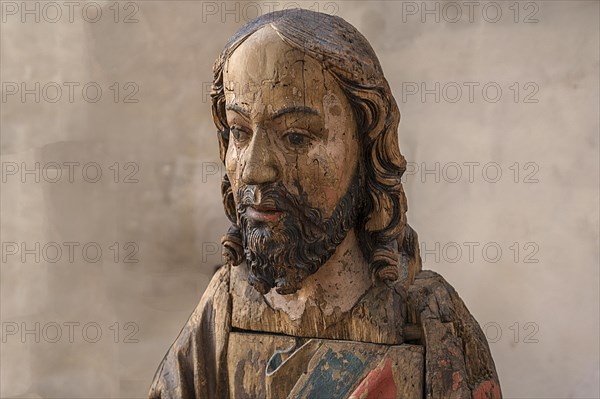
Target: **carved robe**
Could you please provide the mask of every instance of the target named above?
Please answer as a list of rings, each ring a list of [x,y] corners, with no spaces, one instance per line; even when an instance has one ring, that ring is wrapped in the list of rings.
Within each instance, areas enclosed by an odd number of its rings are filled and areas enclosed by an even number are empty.
[[[246,266],[231,267],[225,266],[216,273],[197,307],[158,368],[149,394],[150,398],[360,398],[501,398],[501,393],[496,370],[485,338],[479,326],[454,290],[442,277],[431,271],[421,271],[407,291],[399,284],[389,286],[384,283],[373,285],[350,311],[324,317],[316,310],[304,312],[302,320],[290,320],[285,313],[271,308],[260,294],[246,282]]]

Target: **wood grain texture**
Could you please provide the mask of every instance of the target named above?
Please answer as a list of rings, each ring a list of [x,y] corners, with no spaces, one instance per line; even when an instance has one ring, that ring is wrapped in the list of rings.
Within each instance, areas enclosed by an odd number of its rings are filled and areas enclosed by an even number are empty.
[[[358,302],[349,312],[343,313],[338,312],[325,318],[318,303],[308,303],[300,319],[293,320],[284,312],[271,308],[260,293],[247,283],[247,271],[243,264],[232,269],[231,295],[232,299],[232,327],[244,330],[270,332],[302,337],[315,337],[332,339],[397,345],[404,342],[402,331],[406,313],[406,300],[404,290],[400,283],[389,286],[382,282],[373,286]]]
[[[232,332],[229,339],[228,354],[229,394],[232,398],[263,398],[267,396],[266,392],[265,383],[267,363],[276,351],[287,348],[295,347],[296,341],[295,337],[250,333]]]
[[[502,398],[497,372],[485,336],[477,322],[468,310],[452,286],[436,273],[425,270],[418,274],[413,285],[409,287],[408,296],[409,321],[421,325],[427,354],[426,359],[425,398]]]
[[[428,270],[418,273],[406,299],[410,329],[420,331],[421,340],[414,338],[417,345],[376,345],[355,340],[328,340],[282,335],[280,323],[270,323],[271,333],[266,335],[261,323],[256,331],[234,332],[231,320],[235,314],[233,303],[235,291],[229,268],[225,266],[217,272],[194,313],[163,360],[151,388],[149,398],[221,398],[266,397],[279,398],[287,392],[297,392],[301,398],[302,387],[314,384],[320,377],[309,378],[313,373],[327,370],[332,366],[319,363],[328,351],[314,357],[324,341],[328,341],[329,349],[347,354],[331,358],[332,364],[339,360],[343,364],[354,356],[371,364],[355,374],[358,379],[344,397],[360,398],[374,386],[394,397],[498,399],[502,397],[497,374],[485,337],[479,326],[453,288],[439,275]],[[247,300],[247,306],[241,308],[245,315],[250,315],[257,324],[265,306]],[[369,347],[386,348],[391,364],[373,362],[381,357],[381,349],[371,351],[371,358],[362,356]],[[352,324],[348,324],[342,329],[329,329],[329,333],[342,331],[352,337]],[[375,317],[367,304],[356,305],[366,310],[365,319]],[[390,305],[383,302],[373,302],[373,307],[389,309]],[[360,336],[380,337],[379,333],[360,332]],[[414,396],[416,386],[422,396]],[[415,354],[422,354],[421,364]],[[273,319],[265,318],[265,325]],[[386,286],[389,291],[395,288]]]

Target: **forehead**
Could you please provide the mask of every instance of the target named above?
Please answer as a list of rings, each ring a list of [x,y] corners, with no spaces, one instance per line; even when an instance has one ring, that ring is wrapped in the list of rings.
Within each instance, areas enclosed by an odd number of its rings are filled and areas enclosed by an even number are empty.
[[[322,113],[327,104],[332,102],[340,104],[347,101],[343,92],[335,79],[318,61],[284,42],[273,28],[266,26],[254,33],[232,53],[224,67],[224,86],[227,105],[238,105],[251,113],[275,112],[279,109],[300,106],[313,108]]]

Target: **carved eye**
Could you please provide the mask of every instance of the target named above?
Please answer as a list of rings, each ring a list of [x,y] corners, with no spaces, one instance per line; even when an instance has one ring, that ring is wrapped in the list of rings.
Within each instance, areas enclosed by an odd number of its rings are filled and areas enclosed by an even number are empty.
[[[283,136],[286,143],[293,147],[302,147],[306,146],[310,143],[311,139],[309,135],[305,133],[297,131],[292,131]]]
[[[239,144],[242,144],[246,142],[250,139],[250,133],[240,126],[236,125],[232,126],[230,130],[231,134],[233,137],[235,142]]]

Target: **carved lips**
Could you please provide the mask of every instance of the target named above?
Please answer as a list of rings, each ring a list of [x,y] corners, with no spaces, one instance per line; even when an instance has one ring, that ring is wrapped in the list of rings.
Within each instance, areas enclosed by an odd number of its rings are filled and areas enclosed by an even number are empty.
[[[250,219],[255,221],[266,222],[276,222],[283,216],[283,212],[274,208],[267,207],[258,205],[250,206],[246,209],[246,216]]]

